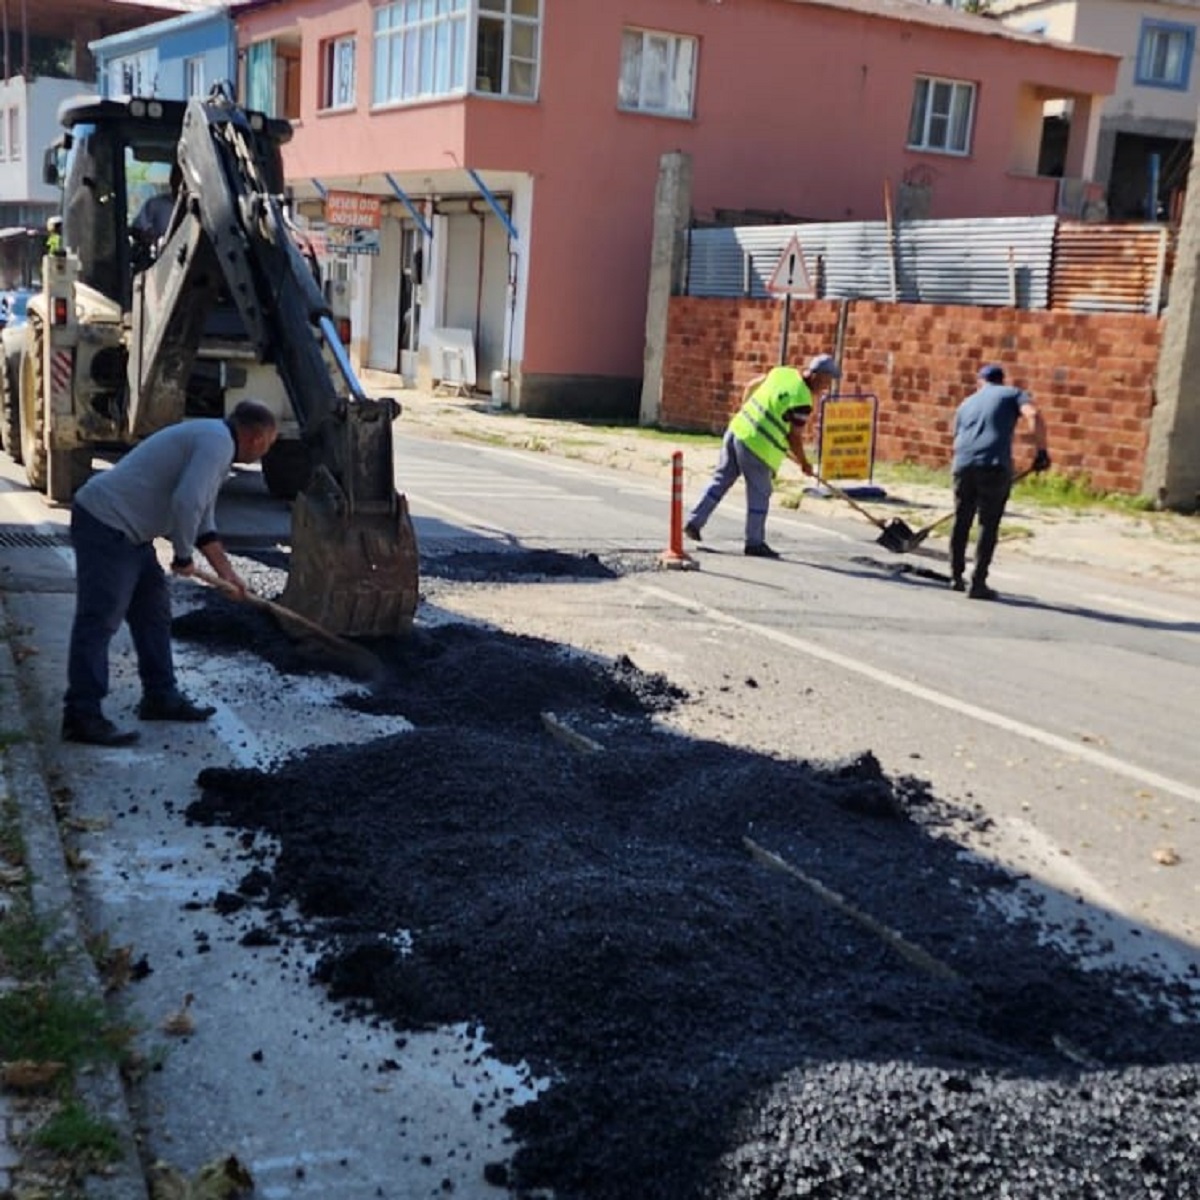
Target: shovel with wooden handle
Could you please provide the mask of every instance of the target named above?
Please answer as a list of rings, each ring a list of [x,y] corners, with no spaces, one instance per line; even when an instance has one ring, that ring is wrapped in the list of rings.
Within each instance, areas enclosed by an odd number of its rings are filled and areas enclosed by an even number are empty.
[[[910,530],[907,538],[903,544],[891,544],[885,542],[882,534],[877,541],[888,548],[900,553],[915,549],[920,546],[933,531],[949,521],[956,515],[957,511],[953,510],[944,514],[929,524],[914,532]],[[1015,484],[1033,472],[1032,466],[1012,477],[1012,483]]]
[[[819,475],[814,475],[818,482],[831,493],[844,501],[879,528],[881,532],[877,539],[878,543],[895,552],[901,552],[908,547],[908,543],[915,536],[913,531],[903,520],[896,518],[885,521],[870,512],[855,501],[848,493],[832,484]]]
[[[244,602],[274,616],[285,633],[298,638],[311,637],[331,652],[349,675],[370,680],[379,679],[384,673],[384,664],[377,656],[365,648],[332,632],[318,623],[283,605],[247,590],[243,593],[220,577],[201,568],[193,568],[191,577],[206,585],[222,592],[231,599]]]

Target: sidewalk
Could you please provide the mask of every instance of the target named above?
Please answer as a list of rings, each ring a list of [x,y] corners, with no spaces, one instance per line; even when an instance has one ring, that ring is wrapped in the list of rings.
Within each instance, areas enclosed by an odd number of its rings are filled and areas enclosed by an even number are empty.
[[[405,387],[399,376],[368,370],[362,373],[362,382],[372,394],[395,396],[403,408],[399,429],[419,430],[422,436],[453,440],[469,440],[552,454],[609,469],[626,470],[663,480],[664,496],[669,496],[672,451],[684,450],[685,506],[700,493],[716,462],[718,441],[699,447],[691,436],[675,442],[659,431],[602,427],[565,420],[529,417],[508,410],[493,409],[487,396],[462,398]],[[1047,507],[1017,498],[1010,501],[1002,527],[1000,554],[1009,557],[1085,566],[1094,571],[1130,577],[1173,588],[1200,590],[1200,516],[1171,513],[1122,514],[1101,507],[1085,510]],[[886,520],[897,516],[918,530],[954,508],[949,488],[906,483],[889,486],[884,501],[864,501],[864,507]],[[797,499],[802,513],[865,524],[865,520],[836,498],[810,494],[798,469],[788,463],[782,471],[776,502],[782,510]],[[949,524],[933,532],[924,546],[945,554]]]
[[[0,588],[0,615],[4,636],[0,636],[0,804],[17,823],[25,855],[24,864],[34,914],[47,930],[47,950],[60,957],[59,979],[81,1000],[103,1004],[104,991],[92,958],[86,947],[76,912],[76,902],[41,749],[46,733],[33,714],[41,710],[22,693],[25,679],[15,655],[25,651],[36,653],[32,636],[16,627],[4,592]],[[94,1200],[145,1200],[147,1190],[122,1082],[116,1064],[105,1061],[78,1073],[75,1092],[93,1117],[106,1123],[118,1138],[123,1158],[103,1175],[88,1176],[86,1194]],[[39,1122],[45,1100],[0,1092],[0,1196],[61,1196],[67,1192],[42,1190],[53,1182],[21,1171],[31,1161],[23,1143]],[[13,903],[14,891],[0,891],[0,910]],[[0,978],[0,990],[14,986],[14,981]]]

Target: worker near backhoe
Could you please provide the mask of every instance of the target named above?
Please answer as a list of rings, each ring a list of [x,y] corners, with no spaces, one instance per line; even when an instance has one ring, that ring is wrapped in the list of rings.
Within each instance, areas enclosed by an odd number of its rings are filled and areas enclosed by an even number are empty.
[[[215,526],[215,506],[218,492],[234,463],[255,463],[267,453],[278,435],[273,411],[257,401],[243,400],[226,419],[195,419],[171,425],[146,438],[110,469],[96,474],[75,495],[71,517],[71,537],[76,559],[76,608],[70,636],[62,728],[63,741],[119,747],[137,741],[138,731],[120,729],[103,714],[102,704],[109,691],[109,647],[122,622],[128,623],[136,654],[142,693],[137,715],[144,721],[200,722],[208,719],[216,708],[194,704],[177,686],[170,637],[171,612],[167,583],[153,543],[156,536],[170,539],[173,552],[171,572],[185,577],[194,573],[193,552],[197,548],[234,595],[245,596],[247,588],[228,559]]]
[[[1013,440],[1018,421],[1022,421],[1035,440],[1035,456],[1031,469],[1040,473],[1051,466],[1045,421],[1027,391],[1006,384],[1003,366],[992,363],[979,370],[979,388],[959,405],[955,414],[952,470],[955,512],[950,540],[951,586],[958,593],[968,589],[965,580],[967,545],[972,526],[978,515],[979,529],[972,577],[968,594],[971,599],[996,600],[998,595],[986,582],[1013,480]]]
[[[741,407],[730,421],[722,441],[718,461],[706,490],[687,518],[683,532],[689,539],[699,542],[706,522],[739,476],[745,476],[747,510],[745,524],[744,552],[747,556],[775,559],[781,557],[765,541],[765,528],[775,477],[785,458],[791,456],[806,476],[814,473],[803,446],[804,428],[813,411],[814,399],[824,393],[842,373],[831,355],[821,354],[812,358],[802,372],[791,366],[779,366],[748,381],[743,391]]]
[[[47,232],[45,242],[45,251],[47,255],[51,255],[61,253],[63,249],[62,228],[62,216],[51,216],[47,221]]]

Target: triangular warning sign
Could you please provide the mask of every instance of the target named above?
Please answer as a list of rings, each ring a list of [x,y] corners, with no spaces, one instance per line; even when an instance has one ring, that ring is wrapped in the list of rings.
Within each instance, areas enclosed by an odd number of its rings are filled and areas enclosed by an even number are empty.
[[[811,298],[816,296],[815,289],[811,281],[800,244],[796,235],[793,234],[765,287],[771,295]]]

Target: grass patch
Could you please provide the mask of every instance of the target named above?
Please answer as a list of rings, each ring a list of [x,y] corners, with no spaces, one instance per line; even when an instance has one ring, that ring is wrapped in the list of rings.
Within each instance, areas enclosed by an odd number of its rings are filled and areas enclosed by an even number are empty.
[[[101,1163],[118,1162],[122,1155],[119,1138],[111,1123],[95,1118],[78,1101],[69,1101],[53,1114],[33,1137],[37,1145],[57,1155]]]
[[[73,995],[59,985],[51,983],[21,987],[0,996],[0,1057],[6,1061],[21,1060],[64,1063],[72,1071],[100,1059],[116,1060],[120,1052],[111,1036],[106,1010],[100,1002]]]
[[[1154,502],[1146,497],[1104,492],[1094,488],[1086,475],[1071,477],[1051,471],[1027,477],[1015,486],[1014,493],[1027,502],[1032,501],[1050,507],[1083,510],[1097,508],[1132,514],[1155,512]]]
[[[49,929],[34,916],[27,895],[17,894],[11,899],[0,923],[0,969],[7,975],[26,981],[50,977],[58,966],[57,957],[47,950]],[[0,1056],[13,1057],[3,1049],[3,1033],[0,1029]]]
[[[1086,474],[1070,475],[1052,471],[1029,475],[1013,485],[1012,498],[1021,502],[1045,507],[1080,511],[1101,510],[1136,515],[1156,512],[1154,502],[1145,497],[1108,492],[1095,488]],[[931,468],[909,463],[876,464],[875,473],[878,482],[897,487],[905,485],[941,487],[952,493],[952,476],[949,468]]]
[[[10,1167],[16,1195],[46,1195],[58,1200],[82,1200],[87,1195],[86,1176],[123,1157],[119,1131],[110,1123],[91,1114],[79,1095],[78,1076],[101,1063],[119,1063],[126,1057],[130,1032],[113,1023],[102,998],[84,994],[65,982],[65,955],[54,947],[54,928],[35,913],[17,803],[10,793],[0,811],[0,889],[4,902],[0,909],[0,974],[7,985],[0,993],[0,1081],[13,1098],[8,1102],[19,1110],[27,1138],[16,1145],[19,1160]]]

